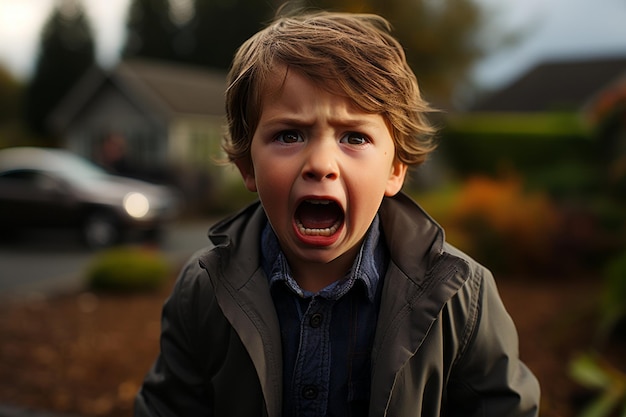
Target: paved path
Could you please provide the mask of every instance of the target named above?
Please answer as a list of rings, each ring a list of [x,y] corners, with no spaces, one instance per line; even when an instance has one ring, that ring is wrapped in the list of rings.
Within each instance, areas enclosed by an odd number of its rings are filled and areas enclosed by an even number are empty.
[[[74,234],[61,232],[46,232],[24,237],[15,243],[0,243],[0,297],[9,297],[48,294],[75,290],[82,285],[84,271],[97,253],[84,248]],[[207,229],[215,221],[208,219],[178,222],[168,228],[161,248],[172,261],[181,261],[197,250],[205,246],[208,241],[206,235]]]

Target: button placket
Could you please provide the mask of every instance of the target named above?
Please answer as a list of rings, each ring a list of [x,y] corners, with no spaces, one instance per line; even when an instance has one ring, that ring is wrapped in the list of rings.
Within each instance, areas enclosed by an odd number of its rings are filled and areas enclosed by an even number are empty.
[[[329,324],[333,302],[322,298],[313,297],[301,319],[301,336],[294,374],[296,387],[293,394],[300,398],[296,402],[296,413],[303,417],[324,415],[328,400],[328,391],[325,387],[329,384],[330,366]]]

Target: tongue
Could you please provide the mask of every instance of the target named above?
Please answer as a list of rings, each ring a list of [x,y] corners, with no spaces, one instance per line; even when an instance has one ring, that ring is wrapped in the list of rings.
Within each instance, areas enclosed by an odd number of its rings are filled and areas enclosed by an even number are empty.
[[[297,217],[304,227],[308,229],[324,229],[329,228],[339,221],[342,215],[341,211],[337,205],[332,203],[330,204],[313,204],[305,202],[299,206],[297,213]]]

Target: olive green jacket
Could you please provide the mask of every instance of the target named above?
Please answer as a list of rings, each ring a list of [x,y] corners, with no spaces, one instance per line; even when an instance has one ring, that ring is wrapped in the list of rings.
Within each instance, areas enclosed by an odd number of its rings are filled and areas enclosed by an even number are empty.
[[[443,230],[410,199],[402,194],[384,200],[379,211],[391,258],[384,280],[383,294],[372,354],[370,416],[422,416],[505,417],[538,415],[539,386],[535,377],[519,359],[516,330],[499,297],[492,274],[469,257],[445,243]],[[237,215],[214,226],[209,233],[210,247],[200,252],[187,264],[163,310],[160,355],[147,376],[135,402],[135,416],[280,416],[282,409],[282,359],[279,323],[270,295],[268,281],[261,268],[259,241],[266,218],[260,205],[255,203]]]

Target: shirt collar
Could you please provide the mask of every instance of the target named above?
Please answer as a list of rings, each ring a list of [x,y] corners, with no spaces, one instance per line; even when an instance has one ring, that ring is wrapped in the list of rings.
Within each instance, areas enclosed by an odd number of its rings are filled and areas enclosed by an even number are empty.
[[[292,276],[285,256],[280,248],[278,240],[268,221],[263,231],[261,238],[262,264],[271,288],[279,282],[284,282],[291,291],[303,298],[307,298],[317,295],[327,299],[335,300],[340,298],[348,292],[359,281],[363,283],[367,291],[368,299],[372,302],[374,301],[380,276],[386,270],[386,252],[379,225],[379,218],[376,214],[357,255],[351,269],[344,279],[338,281],[323,289],[319,293],[314,294],[301,288]]]

